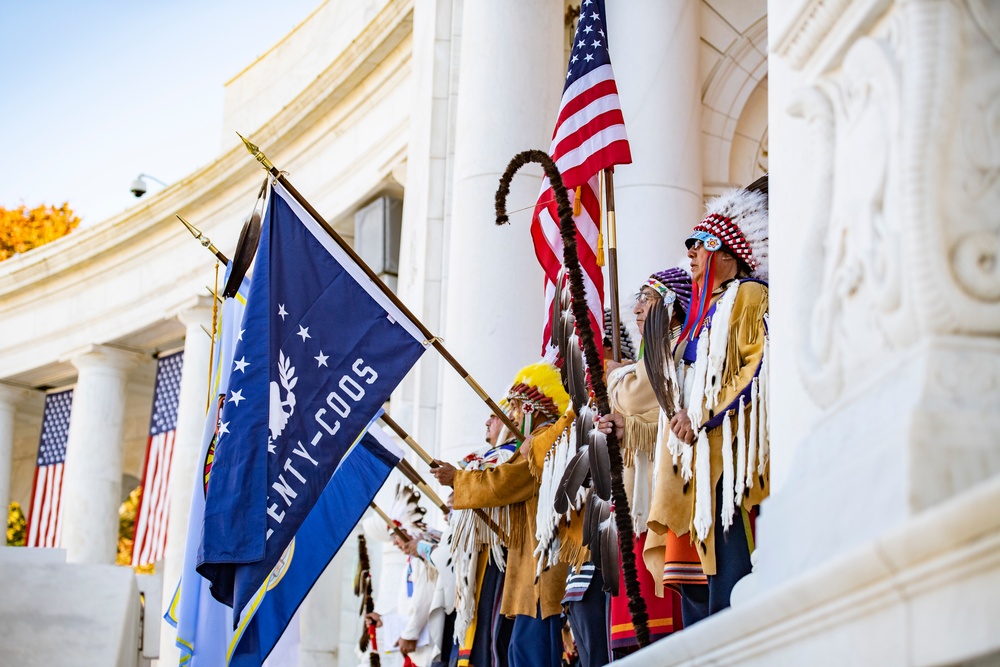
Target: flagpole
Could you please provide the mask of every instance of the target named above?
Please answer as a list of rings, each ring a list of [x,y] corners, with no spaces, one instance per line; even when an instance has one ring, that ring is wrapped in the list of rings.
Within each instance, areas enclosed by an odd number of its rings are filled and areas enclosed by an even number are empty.
[[[411,538],[403,531],[396,524],[387,514],[372,501],[369,506],[383,519],[387,525],[387,528],[391,529],[395,536],[403,542],[409,542]]]
[[[229,260],[212,242],[208,237],[203,234],[200,230],[188,222],[178,214],[176,216],[184,225],[193,236],[197,240],[206,248],[216,256],[223,264],[228,266]]]
[[[438,466],[431,455],[418,444],[395,420],[390,417],[387,413],[383,412],[379,418],[398,436],[429,466],[433,468]]]
[[[283,173],[272,164],[260,148],[238,133],[248,151],[277,182],[281,184],[341,248],[365,273],[374,284],[420,331],[427,338],[424,342],[432,345],[452,368],[460,375],[479,397],[513,434],[520,444],[524,439],[517,426],[443,345],[440,337],[434,335],[412,313],[407,307],[363,260],[291,184]]]
[[[383,412],[380,418],[392,430],[431,468],[439,467],[438,463],[395,421],[387,413]],[[504,536],[499,526],[489,516],[485,511],[479,508],[473,508],[473,513],[477,516],[498,536],[503,538]],[[451,511],[446,504],[442,503],[436,494],[431,498],[431,492],[427,494],[432,500],[438,498],[436,502],[446,514]],[[413,473],[419,477],[414,469]],[[407,471],[401,470],[405,475]],[[417,482],[411,478],[411,481]]]
[[[613,174],[613,167],[604,169],[606,214],[608,237],[608,266],[611,310],[612,342],[613,361],[621,362],[620,317],[616,231]]]
[[[405,458],[400,460],[396,467],[399,469],[402,474],[420,489],[431,502],[438,506],[441,511],[446,515],[451,511],[447,505],[422,478],[409,462]]]

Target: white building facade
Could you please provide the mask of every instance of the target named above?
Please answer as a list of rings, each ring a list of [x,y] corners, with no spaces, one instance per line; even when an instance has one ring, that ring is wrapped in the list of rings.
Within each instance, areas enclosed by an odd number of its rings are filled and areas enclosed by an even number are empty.
[[[1000,6],[987,0],[607,0],[609,44],[635,163],[617,168],[615,178],[622,293],[626,299],[649,273],[680,263],[685,235],[701,217],[704,199],[770,171],[773,376],[772,495],[761,510],[756,571],[738,590],[733,609],[651,647],[657,665],[1000,664],[1000,205]],[[126,212],[0,264],[0,501],[16,500],[28,510],[45,390],[76,386],[66,467],[63,545],[69,563],[114,563],[119,502],[141,479],[157,353],[185,349],[166,558],[157,566],[167,597],[176,587],[205,411],[213,262],[173,217],[181,213],[230,255],[264,175],[234,134],[237,130],[255,142],[338,231],[367,254],[354,221],[379,200],[387,212],[402,201],[398,243],[382,269],[402,299],[493,397],[500,397],[518,368],[538,359],[542,323],[542,277],[527,232],[541,172],[528,170],[513,181],[510,227],[494,226],[493,197],[500,175],[515,152],[548,147],[561,93],[575,2],[560,0],[327,0],[288,36],[226,84],[225,130],[219,159]],[[413,370],[390,401],[391,413],[427,450],[453,460],[481,444],[486,407],[432,351]],[[359,626],[349,584],[355,555],[345,548],[310,596],[300,618],[301,665],[352,665]],[[176,664],[172,630],[163,628],[159,664]]]

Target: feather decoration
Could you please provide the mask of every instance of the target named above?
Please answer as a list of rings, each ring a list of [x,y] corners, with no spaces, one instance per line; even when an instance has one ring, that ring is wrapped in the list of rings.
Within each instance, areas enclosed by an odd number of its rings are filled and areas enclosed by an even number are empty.
[[[536,534],[537,546],[535,552],[538,565],[537,576],[544,569],[556,564],[558,560],[560,542],[558,529],[560,522],[569,508],[568,504],[561,512],[551,500],[557,498],[561,481],[568,466],[573,447],[568,428],[557,439],[554,446],[547,454],[543,466],[536,517]],[[564,491],[561,497],[566,497]]]
[[[589,434],[589,461],[594,493],[603,500],[610,500],[612,495],[611,490],[611,468],[609,447],[606,434],[592,427]]]
[[[673,315],[674,299],[668,301],[664,300],[653,305],[647,314],[643,334],[643,361],[658,404],[667,415],[668,419],[672,419],[677,409],[676,380],[669,371],[674,365],[671,352],[670,323]]]
[[[554,508],[559,514],[564,514],[576,504],[576,500],[581,490],[585,491],[584,483],[590,471],[589,456],[589,446],[585,446],[575,453],[569,461],[558,488],[554,503]]]
[[[397,484],[395,495],[386,513],[393,520],[414,539],[423,539],[427,532],[427,526],[425,521],[426,509],[420,505],[421,493],[410,484]]]
[[[607,507],[607,518],[603,518],[599,527],[600,537],[600,558],[602,573],[606,572],[610,575],[604,578],[604,590],[614,596],[619,595],[619,579],[617,575],[619,568],[619,543],[617,526],[610,514],[610,507]]]
[[[557,165],[544,151],[530,150],[519,153],[512,159],[501,178],[496,194],[496,224],[501,225],[509,221],[506,211],[506,203],[514,173],[530,162],[540,163],[556,197],[561,237],[563,244],[563,263],[568,272],[571,298],[571,305],[584,351],[584,358],[597,410],[601,414],[611,414],[603,366],[603,353],[596,342],[601,339],[593,328],[586,299],[586,287],[577,249],[577,228],[573,219],[572,205]],[[631,522],[629,501],[624,489],[622,456],[617,439],[613,431],[607,438],[607,448],[611,472],[611,482],[615,521],[618,532],[618,546],[623,556],[621,563],[637,644],[641,648],[650,644],[647,608],[640,589],[634,547],[635,538]],[[574,405],[583,406],[587,401],[578,401],[572,393]]]

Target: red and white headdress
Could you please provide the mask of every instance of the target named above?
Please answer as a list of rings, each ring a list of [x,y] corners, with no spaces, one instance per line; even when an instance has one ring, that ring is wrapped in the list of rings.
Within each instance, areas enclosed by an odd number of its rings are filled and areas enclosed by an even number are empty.
[[[752,277],[768,281],[768,201],[765,182],[763,193],[753,187],[728,191],[707,203],[708,213],[702,222],[697,225],[688,240],[688,245],[696,240],[702,241],[706,249],[713,252],[724,246],[750,267]]]

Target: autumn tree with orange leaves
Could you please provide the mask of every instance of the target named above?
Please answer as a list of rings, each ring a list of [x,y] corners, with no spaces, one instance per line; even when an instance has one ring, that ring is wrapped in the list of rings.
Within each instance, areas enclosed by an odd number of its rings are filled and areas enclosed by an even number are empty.
[[[0,208],[0,262],[16,254],[25,252],[66,235],[78,226],[80,220],[65,202],[61,207],[43,205],[30,209],[24,205],[14,209]]]

